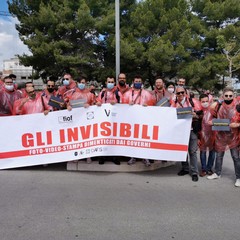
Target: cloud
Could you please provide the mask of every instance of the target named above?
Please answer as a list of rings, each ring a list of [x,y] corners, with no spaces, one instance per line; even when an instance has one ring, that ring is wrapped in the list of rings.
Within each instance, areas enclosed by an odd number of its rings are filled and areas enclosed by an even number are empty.
[[[2,70],[3,66],[3,60],[5,60],[9,59],[13,57],[17,54],[21,54],[25,53],[26,54],[30,54],[30,53],[27,46],[23,44],[18,35],[18,33],[16,29],[15,28],[15,24],[17,23],[17,19],[13,18],[5,18],[7,19],[0,18],[0,70]]]

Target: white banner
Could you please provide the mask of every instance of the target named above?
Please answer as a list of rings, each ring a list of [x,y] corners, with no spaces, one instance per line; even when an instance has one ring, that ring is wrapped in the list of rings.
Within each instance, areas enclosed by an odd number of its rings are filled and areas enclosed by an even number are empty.
[[[111,104],[104,104],[100,107],[96,106],[92,106],[88,108],[76,108],[71,111],[64,110],[62,111],[51,112],[45,117],[43,113],[8,117],[0,117],[0,124],[1,133],[0,146],[0,169],[3,169],[52,163],[81,159],[96,156],[125,156],[158,160],[177,161],[186,161],[191,124],[191,119],[177,119],[176,108],[161,107],[145,107],[137,105],[132,106],[123,104],[109,105]]]

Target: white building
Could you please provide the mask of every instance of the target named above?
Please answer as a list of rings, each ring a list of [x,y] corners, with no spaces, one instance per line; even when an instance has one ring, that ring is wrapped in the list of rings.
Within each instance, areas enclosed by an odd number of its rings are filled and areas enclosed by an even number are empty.
[[[17,80],[19,81],[24,80],[31,80],[32,72],[33,74],[33,69],[31,66],[27,67],[20,64],[19,59],[18,57],[15,57],[8,60],[3,60],[3,74],[5,75],[14,74],[17,76]]]
[[[19,58],[15,56],[14,58],[10,58],[9,60],[3,60],[3,75],[5,76],[10,74],[14,74],[17,76],[16,81],[17,83],[21,83],[25,82],[32,81],[33,69],[32,65],[28,67],[20,64]],[[42,79],[37,79],[39,80],[34,80],[34,84],[37,90],[38,89],[42,89],[43,85],[43,83]]]

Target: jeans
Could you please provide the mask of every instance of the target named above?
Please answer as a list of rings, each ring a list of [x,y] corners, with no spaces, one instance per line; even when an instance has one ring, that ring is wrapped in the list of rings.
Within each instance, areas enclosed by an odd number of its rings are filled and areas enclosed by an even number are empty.
[[[198,162],[197,158],[198,142],[198,138],[196,133],[194,133],[191,129],[190,137],[189,141],[188,150],[190,161],[190,169],[191,175],[198,175]],[[188,157],[186,162],[182,162],[182,169],[186,171],[190,171],[189,170]]]
[[[234,147],[236,148],[230,149],[231,156],[233,160],[234,164],[234,168],[236,177],[236,179],[240,179],[240,164],[239,151],[238,147]],[[223,159],[225,152],[217,152],[216,155],[215,169],[215,173],[219,176],[221,175],[223,160]]]
[[[207,152],[205,151],[200,151],[200,156],[202,171],[206,171],[205,172],[212,170],[213,164],[214,164],[215,156],[216,155],[214,150],[210,150],[212,151],[209,151],[208,160],[207,162]]]

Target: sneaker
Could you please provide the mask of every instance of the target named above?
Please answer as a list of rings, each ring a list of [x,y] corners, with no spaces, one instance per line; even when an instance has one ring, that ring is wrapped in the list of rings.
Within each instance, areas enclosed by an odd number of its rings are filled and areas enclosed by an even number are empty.
[[[134,158],[130,158],[130,159],[127,163],[128,165],[132,165],[136,163],[136,159]]]
[[[192,181],[197,182],[198,180],[198,175],[194,174],[193,176],[192,174]]]
[[[92,159],[90,158],[91,157],[87,158],[86,162],[89,164],[92,163]]]
[[[213,174],[207,177],[208,180],[218,179],[222,176],[215,174],[217,173],[213,173]]]
[[[206,176],[207,172],[206,174],[206,171],[202,170],[200,174],[198,174],[202,177]]]
[[[178,176],[185,176],[183,175],[189,174],[189,171],[182,169],[182,170],[178,172]]]
[[[240,179],[237,179],[235,183],[236,188],[237,187],[240,187]]]
[[[144,165],[148,167],[152,165],[151,164],[149,160],[148,159],[144,159],[141,161],[145,164]]]
[[[208,170],[207,173],[207,175],[212,175],[213,173],[213,171],[212,170]]]

